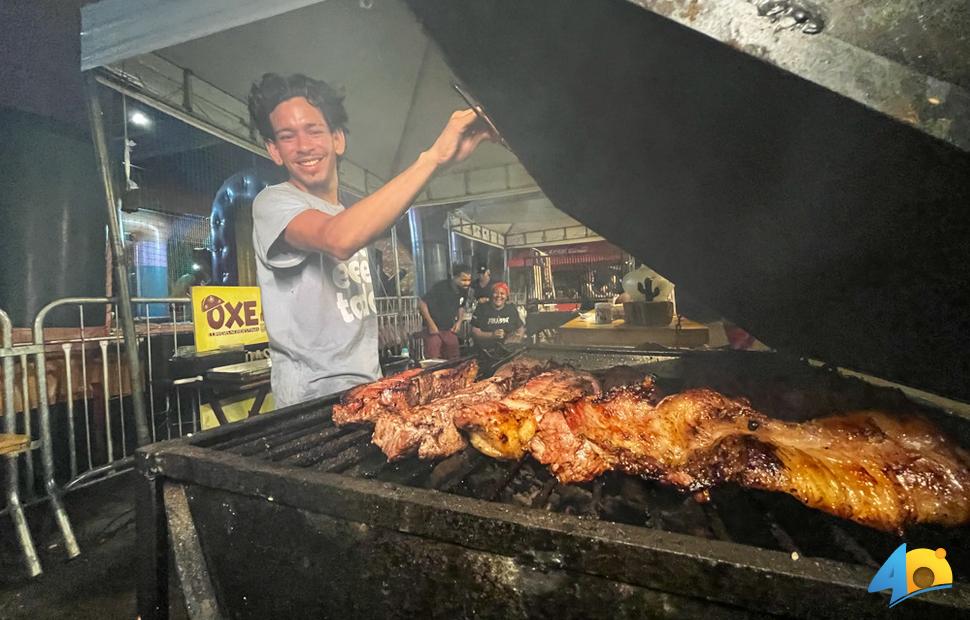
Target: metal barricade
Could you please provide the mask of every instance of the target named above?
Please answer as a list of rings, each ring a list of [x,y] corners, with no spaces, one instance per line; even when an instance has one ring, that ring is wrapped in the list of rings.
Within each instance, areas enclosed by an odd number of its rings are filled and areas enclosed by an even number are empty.
[[[425,359],[424,350],[424,341],[421,335],[423,328],[423,320],[419,308],[420,297],[412,296],[405,297],[384,297],[376,298],[378,313],[379,335],[379,349],[382,359],[399,354],[403,345],[407,345],[411,359],[416,362]],[[470,322],[473,307],[465,309],[465,320],[461,322],[456,336],[463,347],[472,345]]]
[[[42,569],[24,515],[24,506],[49,500],[70,558],[80,553],[62,498],[64,494],[130,470],[137,442],[131,396],[135,390],[144,390],[151,441],[176,438],[196,432],[200,427],[201,377],[159,377],[158,360],[152,349],[169,337],[173,353],[179,353],[180,337],[188,344],[192,326],[189,298],[132,298],[134,308],[167,305],[167,317],[152,311],[134,319],[143,376],[130,381],[116,299],[104,297],[80,297],[55,300],[40,310],[33,323],[31,343],[13,344],[12,326],[7,315],[0,310],[0,325],[3,329],[2,349],[4,432],[28,434],[33,440],[27,453],[6,456],[6,506],[1,510],[11,516],[30,576],[40,575]],[[381,355],[400,356],[406,346],[413,361],[423,359],[422,320],[417,296],[376,298]],[[78,327],[64,330],[57,338],[44,325],[53,311],[66,308],[75,308]],[[35,452],[40,452],[41,476],[35,477]]]
[[[39,575],[42,571],[39,559],[25,517],[19,491],[19,463],[21,454],[15,453],[4,456],[5,465],[6,503],[5,510],[9,513],[13,522],[15,533],[23,554],[28,573],[32,577]],[[14,359],[21,356],[20,352],[13,349],[12,325],[7,314],[0,309],[0,330],[2,334],[0,356],[2,360],[4,409],[3,432],[11,435],[17,432],[17,424],[14,400]],[[32,444],[27,450],[28,460],[32,461]],[[23,371],[25,377],[27,372],[25,363]],[[29,410],[24,418],[29,421]],[[24,434],[30,435],[29,427]]]
[[[157,393],[152,351],[158,338],[173,337],[173,351],[179,351],[179,335],[191,333],[191,323],[188,319],[189,298],[133,298],[135,304],[165,304],[169,310],[169,317],[147,316],[136,319],[136,329],[143,372],[148,376],[129,379],[116,300],[104,297],[58,299],[41,309],[34,321],[32,343],[13,345],[11,321],[0,311],[4,342],[0,354],[3,360],[4,432],[14,432],[19,428],[34,440],[24,458],[24,480],[20,480],[20,454],[6,457],[7,502],[3,510],[11,515],[31,577],[42,572],[23,514],[23,497],[27,504],[50,500],[69,558],[80,554],[62,499],[63,493],[112,477],[131,468],[137,441],[131,396],[143,386],[147,401],[151,440],[168,439],[195,432],[199,426],[198,385],[189,388],[188,404],[183,403],[186,388],[171,380],[162,395]],[[76,307],[79,328],[60,338],[45,337],[45,321],[51,312],[68,306]],[[85,307],[100,307],[107,318],[94,327],[85,320]],[[39,493],[34,475],[34,451],[40,451],[43,473]],[[15,403],[16,364],[19,360],[20,407]],[[60,435],[55,439],[51,424],[56,424]],[[57,418],[51,416],[56,406]]]
[[[400,355],[405,345],[411,358],[416,361],[423,358],[423,341],[420,335],[422,327],[422,321],[418,306],[419,298],[411,296],[403,297],[380,297],[375,300],[378,313],[379,339],[379,350],[382,357]]]

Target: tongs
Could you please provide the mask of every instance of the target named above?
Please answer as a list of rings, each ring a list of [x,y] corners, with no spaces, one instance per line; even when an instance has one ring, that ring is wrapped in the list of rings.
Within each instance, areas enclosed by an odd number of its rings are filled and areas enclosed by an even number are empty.
[[[458,83],[452,83],[453,87],[466,103],[476,114],[502,146],[511,151],[511,149],[498,130],[482,106],[473,99],[470,94],[465,91]]]

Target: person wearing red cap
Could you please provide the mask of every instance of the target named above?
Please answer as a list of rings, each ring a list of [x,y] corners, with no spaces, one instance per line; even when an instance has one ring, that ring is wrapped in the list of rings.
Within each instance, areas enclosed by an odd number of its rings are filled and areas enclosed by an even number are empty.
[[[491,301],[479,305],[474,312],[471,322],[471,332],[477,348],[486,351],[494,350],[504,343],[520,342],[525,334],[525,327],[514,304],[507,303],[509,295],[509,286],[504,282],[497,282],[492,285],[492,292]]]

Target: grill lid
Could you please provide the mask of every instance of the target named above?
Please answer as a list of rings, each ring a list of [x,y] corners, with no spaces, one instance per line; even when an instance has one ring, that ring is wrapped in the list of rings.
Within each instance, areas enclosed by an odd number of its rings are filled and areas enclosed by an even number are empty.
[[[710,0],[560,2],[556,1],[448,3],[407,0],[457,74],[482,103],[518,157],[553,203],[774,347],[970,401],[970,216],[970,96],[970,16],[957,10],[962,1],[867,3],[866,13],[831,2],[799,8],[785,2]],[[822,33],[806,34],[815,29],[797,10],[810,10]]]

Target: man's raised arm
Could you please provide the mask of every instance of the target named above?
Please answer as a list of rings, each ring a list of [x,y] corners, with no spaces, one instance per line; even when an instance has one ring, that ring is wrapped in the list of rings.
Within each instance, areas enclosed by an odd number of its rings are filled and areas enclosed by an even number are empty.
[[[341,260],[347,259],[387,230],[411,204],[438,169],[465,160],[484,139],[491,138],[488,130],[482,127],[473,109],[454,112],[447,124],[432,146],[421,154],[415,162],[376,191],[337,215],[330,215],[314,210],[305,211],[294,218],[287,226],[284,233],[286,241],[292,246],[305,250],[324,252]]]

